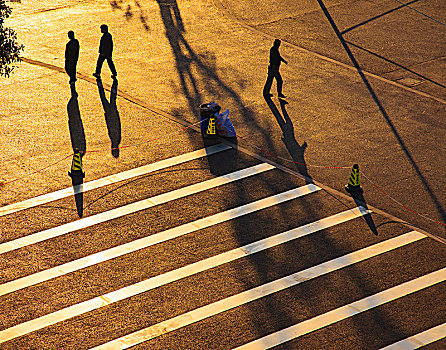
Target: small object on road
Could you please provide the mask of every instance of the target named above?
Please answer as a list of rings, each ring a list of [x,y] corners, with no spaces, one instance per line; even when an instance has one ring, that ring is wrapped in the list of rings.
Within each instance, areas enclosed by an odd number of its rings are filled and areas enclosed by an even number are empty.
[[[76,149],[74,151],[72,163],[71,167],[71,171],[68,172],[68,174],[72,179],[73,185],[77,185],[82,183],[83,179],[85,176],[85,172],[83,172],[82,167],[82,154],[80,150]]]
[[[216,119],[215,114],[219,112],[221,108],[216,102],[211,102],[200,105],[201,130],[202,136],[209,138],[213,138],[217,137],[216,128]]]
[[[348,183],[345,187],[347,192],[352,193],[362,193],[363,191],[362,187],[360,185],[359,171],[359,167],[358,164],[354,164],[351,173]]]
[[[220,114],[218,113],[215,114],[216,118],[216,127],[217,133],[219,136],[226,137],[236,137],[236,133],[232,123],[229,118],[229,109],[226,110],[226,111]]]
[[[83,194],[81,185],[83,184],[83,180],[85,176],[85,172],[83,172],[82,167],[82,157],[85,152],[81,152],[79,149],[74,149],[74,153],[71,167],[71,171],[67,173],[72,179],[72,183],[74,190],[74,195],[78,216],[81,217],[83,216]]]

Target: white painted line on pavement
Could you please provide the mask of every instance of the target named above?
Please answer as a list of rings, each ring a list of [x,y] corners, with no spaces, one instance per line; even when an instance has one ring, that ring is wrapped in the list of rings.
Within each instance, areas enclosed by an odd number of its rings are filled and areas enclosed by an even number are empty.
[[[268,349],[327,326],[384,304],[444,281],[446,280],[446,268],[444,268],[396,286],[333,310],[287,328],[236,348],[238,350]]]
[[[51,325],[94,310],[99,308],[128,298],[148,291],[167,284],[190,276],[266,249],[271,247],[315,232],[358,217],[367,213],[364,208],[355,208],[285,232],[280,234],[218,255],[168,272],[89,300],[20,324],[4,330],[0,332],[0,343],[4,342]]]
[[[420,347],[425,346],[446,337],[446,323],[442,324],[412,336],[390,345],[383,348],[380,350],[410,350],[417,349]]]
[[[0,244],[0,254],[1,254],[46,240],[101,223],[146,209],[180,198],[223,185],[270,170],[274,169],[275,167],[266,163],[261,164],[212,179],[208,180],[159,195],[131,204],[104,212],[56,227],[29,235],[18,239]]]
[[[320,190],[320,188],[312,184],[307,185],[294,189],[272,196],[201,219],[146,237],[90,255],[80,259],[73,261],[27,276],[0,285],[0,296],[46,281],[114,258],[178,237],[214,225],[260,210],[303,196]]]
[[[0,217],[19,211],[37,206],[74,195],[76,193],[86,192],[95,189],[115,183],[131,179],[135,177],[140,176],[196,159],[230,149],[230,147],[223,144],[219,144],[210,147],[185,154],[160,161],[137,168],[115,174],[96,180],[88,182],[82,185],[71,187],[19,202],[0,207]]]
[[[283,290],[297,285],[304,282],[340,269],[416,241],[424,238],[427,236],[415,231],[411,232],[365,248],[315,266],[246,291],[215,302],[167,320],[141,330],[127,335],[96,347],[92,350],[115,349],[125,349],[202,320],[237,307]],[[442,277],[446,279],[446,268]]]

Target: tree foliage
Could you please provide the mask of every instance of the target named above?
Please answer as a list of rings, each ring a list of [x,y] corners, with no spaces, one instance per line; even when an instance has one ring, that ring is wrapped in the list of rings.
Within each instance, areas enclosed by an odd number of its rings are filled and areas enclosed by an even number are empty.
[[[13,65],[21,60],[20,54],[23,49],[23,45],[17,43],[17,36],[14,30],[10,28],[4,27],[4,21],[10,16],[12,9],[7,5],[5,0],[0,0],[0,76],[4,76],[8,77],[17,66]]]

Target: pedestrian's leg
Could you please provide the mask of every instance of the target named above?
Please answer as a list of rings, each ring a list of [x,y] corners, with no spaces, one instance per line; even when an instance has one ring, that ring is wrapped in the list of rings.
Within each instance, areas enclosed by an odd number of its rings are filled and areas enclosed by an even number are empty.
[[[277,89],[279,97],[284,97],[283,93],[282,95],[283,80],[279,71],[276,72],[275,76],[277,84]]]
[[[74,83],[76,80],[76,66],[72,64],[66,64],[65,69],[66,73],[69,75],[70,79],[70,83]]]
[[[105,59],[105,56],[101,55],[99,55],[97,62],[96,70],[94,75],[98,77],[99,76],[100,76],[101,71],[103,63]]]
[[[75,62],[72,67],[72,75],[70,76],[72,81],[75,82],[77,81],[76,75],[78,74],[76,74],[77,70],[77,62]]]
[[[112,76],[116,77],[117,75],[116,69],[111,57],[107,57],[107,62],[112,73]]]
[[[272,72],[268,72],[268,74],[266,82],[263,89],[263,95],[266,96],[271,96],[270,91],[272,84],[273,78],[273,74],[270,73]]]

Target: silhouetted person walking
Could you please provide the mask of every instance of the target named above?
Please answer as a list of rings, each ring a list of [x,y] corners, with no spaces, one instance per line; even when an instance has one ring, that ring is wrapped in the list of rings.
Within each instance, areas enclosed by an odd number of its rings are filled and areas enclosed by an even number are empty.
[[[287,61],[282,58],[279,52],[279,47],[281,43],[280,39],[275,39],[274,43],[270,51],[268,74],[266,82],[263,91],[263,95],[266,97],[271,97],[273,96],[270,92],[273,80],[275,77],[277,85],[278,97],[283,98],[287,98],[282,92],[283,80],[280,74],[279,70],[281,62],[287,63]]]
[[[77,63],[79,56],[79,43],[77,39],[76,40],[74,34],[73,30],[68,32],[69,41],[66,45],[65,56],[65,72],[69,75],[70,79],[70,84],[74,84],[76,80],[76,69]]]
[[[99,56],[97,62],[96,70],[94,74],[93,74],[96,78],[100,79],[101,70],[104,60],[106,60],[112,73],[112,78],[116,80],[117,74],[116,69],[114,64],[112,60],[113,44],[112,37],[108,30],[108,26],[104,24],[100,27],[103,34],[100,41],[99,52]]]

